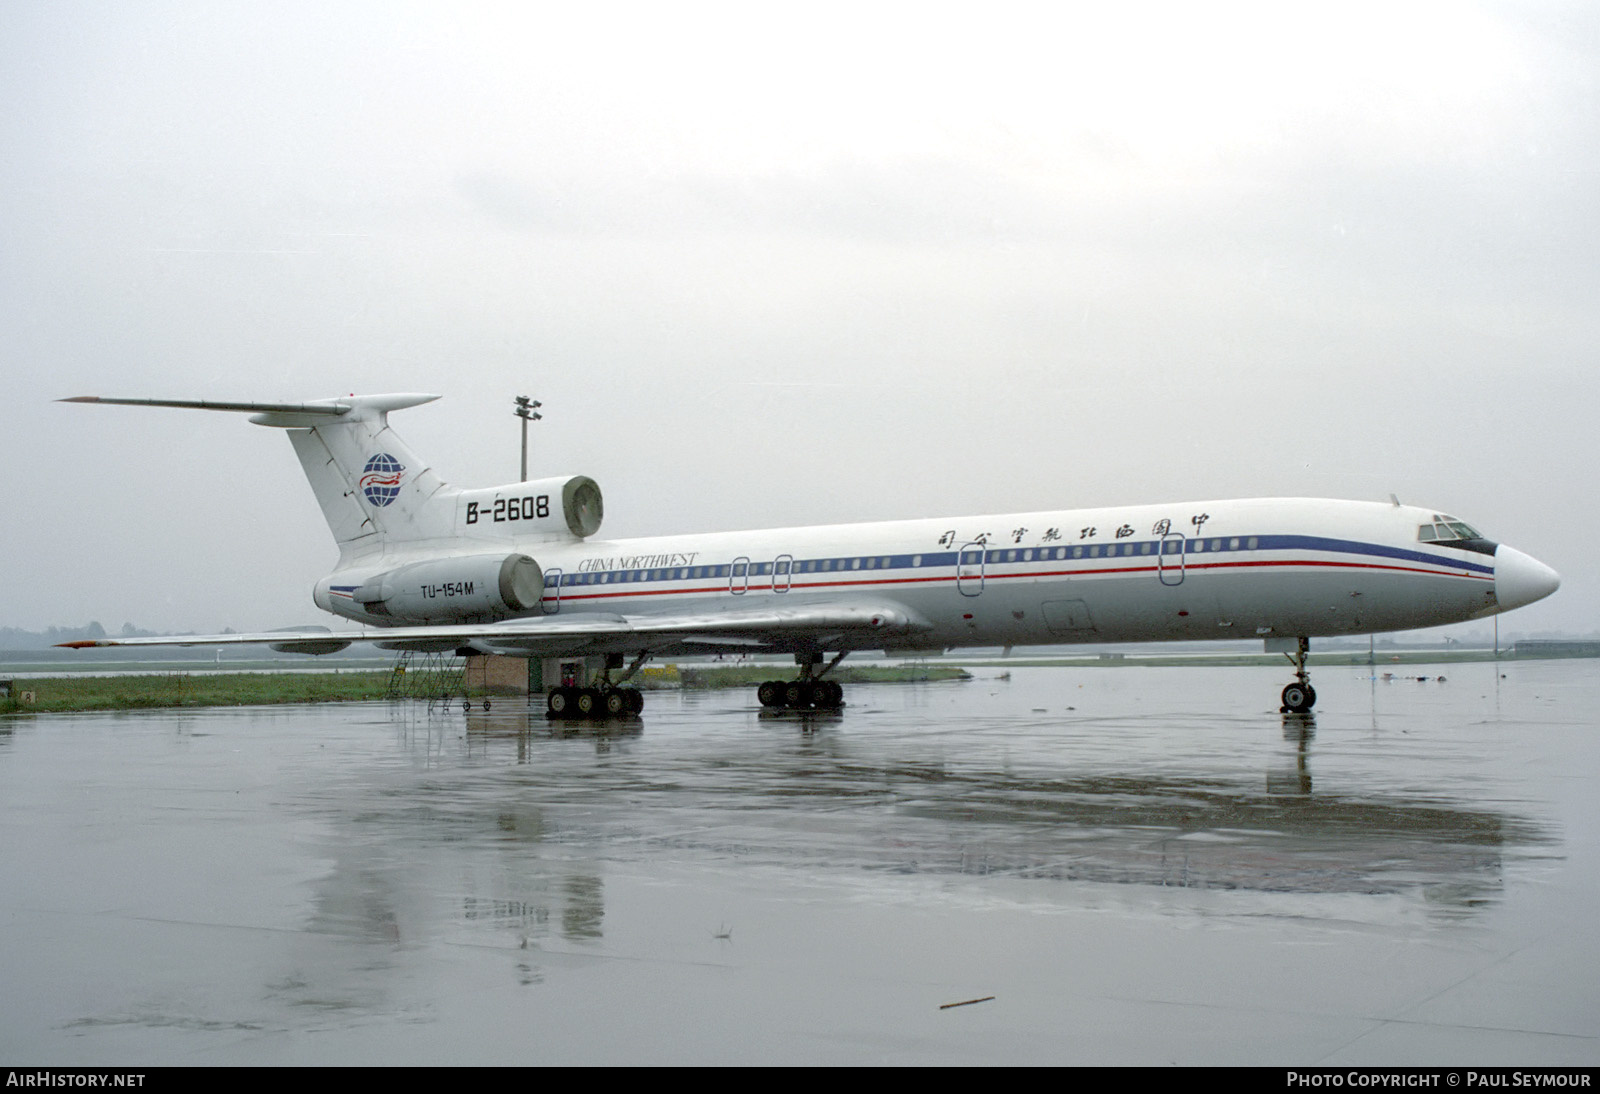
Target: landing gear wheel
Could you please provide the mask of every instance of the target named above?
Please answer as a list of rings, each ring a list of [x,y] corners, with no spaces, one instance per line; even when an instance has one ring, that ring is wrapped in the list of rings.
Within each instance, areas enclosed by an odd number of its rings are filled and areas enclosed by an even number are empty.
[[[820,693],[815,701],[815,705],[832,709],[840,708],[843,704],[843,689],[841,685],[831,680],[818,682],[817,687]]]
[[[628,688],[625,693],[627,702],[627,713],[631,715],[637,715],[642,712],[644,701],[642,692],[634,688]]]
[[[575,703],[576,712],[579,717],[588,718],[593,717],[601,707],[601,696],[597,689],[590,688],[583,688],[578,690]]]
[[[792,681],[785,686],[783,696],[784,705],[792,709],[806,709],[812,705],[813,689],[809,681]]]
[[[626,693],[621,690],[612,690],[605,693],[603,697],[604,712],[609,717],[620,717],[629,711],[629,703]]]
[[[1309,713],[1315,703],[1316,697],[1314,689],[1308,684],[1293,683],[1284,687],[1281,697],[1284,710],[1290,713],[1301,714]]]
[[[766,681],[758,686],[757,697],[762,706],[770,708],[783,705],[785,697],[785,685],[779,681]]]
[[[564,687],[557,687],[549,692],[547,699],[547,715],[552,718],[563,718],[569,716],[572,704],[572,697],[568,688]]]

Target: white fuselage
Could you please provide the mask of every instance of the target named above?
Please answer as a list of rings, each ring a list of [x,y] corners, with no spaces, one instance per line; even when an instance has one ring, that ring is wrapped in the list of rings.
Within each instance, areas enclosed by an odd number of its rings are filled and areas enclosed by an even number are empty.
[[[615,540],[565,540],[541,534],[518,536],[516,526],[457,528],[456,535],[353,558],[315,587],[319,607],[369,625],[417,625],[600,613],[630,617],[734,610],[761,601],[796,605],[864,599],[903,606],[919,624],[899,634],[840,634],[827,649],[910,648],[1341,635],[1426,627],[1470,620],[1526,603],[1521,587],[1508,599],[1506,571],[1523,582],[1527,556],[1479,539],[1469,546],[1419,542],[1419,527],[1436,518],[1429,510],[1392,504],[1312,499],[1245,499]],[[417,562],[495,550],[524,552],[542,568],[544,597],[536,610],[463,615],[451,608],[461,582],[437,581],[412,591],[422,604],[437,602],[440,614],[397,619],[374,616],[351,596],[369,577]]]
[[[566,475],[482,488],[451,487],[388,426],[389,413],[431,402],[436,395],[395,393],[290,403],[76,397],[68,401],[250,413],[255,424],[285,429],[340,552],[340,564],[313,592],[320,608],[369,626],[360,634],[333,634],[321,626],[251,634],[103,639],[81,645],[263,644],[287,652],[326,655],[359,640],[410,653],[462,650],[543,658],[604,657],[600,690],[559,686],[551,695],[551,716],[603,702],[610,716],[638,704],[608,677],[621,659],[725,651],[793,653],[802,679],[763,684],[761,702],[801,709],[839,705],[843,695],[814,670],[824,655],[876,649],[914,651],[969,646],[1257,638],[1292,655],[1297,681],[1284,690],[1284,710],[1303,714],[1316,701],[1304,668],[1309,638],[1455,624],[1532,603],[1559,587],[1556,572],[1517,550],[1489,541],[1464,521],[1416,507],[1318,499],[1243,499],[614,540],[598,539],[605,506],[599,485],[584,475]]]

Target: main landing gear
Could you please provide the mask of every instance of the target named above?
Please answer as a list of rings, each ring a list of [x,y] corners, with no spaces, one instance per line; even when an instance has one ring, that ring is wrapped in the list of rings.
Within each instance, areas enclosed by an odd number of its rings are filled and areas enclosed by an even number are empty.
[[[651,655],[647,652],[640,654],[619,681],[613,682],[610,678],[611,670],[622,667],[622,654],[607,655],[604,668],[597,675],[592,686],[582,687],[562,685],[552,689],[547,694],[547,716],[552,719],[585,719],[602,720],[637,716],[643,709],[643,695],[637,688],[621,686],[641,668]]]
[[[1286,686],[1281,693],[1282,706],[1279,713],[1308,714],[1316,702],[1316,693],[1309,680],[1309,674],[1306,669],[1306,662],[1309,650],[1309,640],[1303,637],[1298,639],[1296,652],[1286,656],[1295,667],[1296,682]]]
[[[843,705],[843,691],[840,685],[832,681],[817,681],[800,680],[788,682],[777,680],[764,682],[758,686],[757,697],[763,707],[769,708],[802,710],[839,708]]]
[[[842,651],[819,673],[815,667],[823,661],[821,653],[803,653],[794,655],[800,670],[800,678],[794,681],[768,680],[757,687],[757,697],[763,708],[798,710],[836,710],[844,705],[843,688],[837,682],[820,678],[839,664],[846,654]]]
[[[547,716],[554,719],[600,719],[633,716],[642,712],[643,694],[636,688],[613,687],[609,688],[560,686],[551,690],[547,698]]]

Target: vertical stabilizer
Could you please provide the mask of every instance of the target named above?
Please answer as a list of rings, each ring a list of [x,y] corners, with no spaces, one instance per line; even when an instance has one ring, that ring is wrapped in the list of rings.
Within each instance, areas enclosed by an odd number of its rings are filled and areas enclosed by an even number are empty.
[[[289,427],[289,437],[340,550],[363,551],[382,542],[407,542],[449,535],[453,513],[443,481],[387,424],[388,407],[355,405],[347,415],[306,428]],[[265,425],[279,425],[270,414],[251,419]]]
[[[388,426],[387,413],[436,400],[439,396],[424,394],[388,394],[325,400],[297,404],[118,398],[84,396],[60,401],[248,412],[253,423],[286,429],[342,555],[380,550],[386,544],[411,542],[450,535],[454,517],[454,493]]]

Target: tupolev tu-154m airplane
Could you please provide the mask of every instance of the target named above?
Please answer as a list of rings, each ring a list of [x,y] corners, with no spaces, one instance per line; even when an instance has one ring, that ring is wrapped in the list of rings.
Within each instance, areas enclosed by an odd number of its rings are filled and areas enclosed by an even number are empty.
[[[357,635],[313,627],[268,633],[94,640],[67,646],[266,644],[280,651],[325,655],[362,640],[386,649],[595,659],[594,678],[547,690],[552,717],[637,714],[643,697],[625,682],[651,657],[718,653],[793,654],[799,678],[761,684],[757,697],[765,707],[826,708],[842,704],[842,688],[825,675],[852,650],[925,651],[957,647],[1258,638],[1288,656],[1296,676],[1280,696],[1285,712],[1305,713],[1316,700],[1305,665],[1310,638],[1429,627],[1486,617],[1537,601],[1557,590],[1560,576],[1544,564],[1432,509],[1388,503],[1311,499],[1243,499],[760,530],[610,541],[595,538],[604,512],[600,487],[585,476],[561,476],[480,489],[450,487],[388,427],[388,413],[437,399],[437,395],[389,394],[287,404],[81,397],[62,401],[245,412],[253,423],[286,429],[340,550],[338,566],[313,587],[316,606],[364,626]]]

